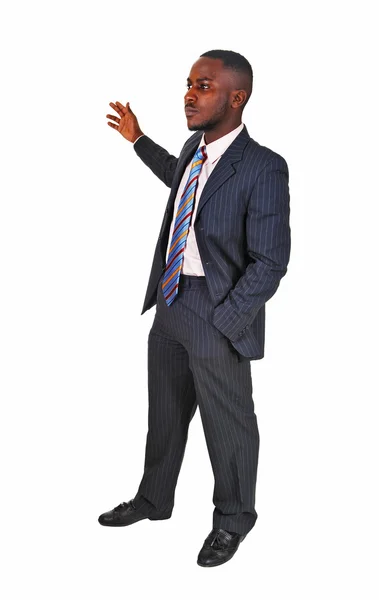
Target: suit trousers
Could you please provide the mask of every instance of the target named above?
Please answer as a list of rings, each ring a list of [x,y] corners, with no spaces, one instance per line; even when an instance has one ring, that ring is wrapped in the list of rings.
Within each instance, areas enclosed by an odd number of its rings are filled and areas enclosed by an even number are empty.
[[[255,507],[255,494],[259,446],[259,435],[253,400],[250,360],[239,354],[230,341],[212,323],[213,306],[205,277],[181,274],[178,293],[172,304],[168,307],[162,292],[162,276],[158,286],[156,313],[148,339],[148,390],[149,406],[144,471],[135,500],[140,504],[142,512],[163,512],[170,515],[174,505],[175,490],[186,446],[189,425],[198,405],[214,477],[213,511],[213,526],[246,535],[254,525],[257,518]]]

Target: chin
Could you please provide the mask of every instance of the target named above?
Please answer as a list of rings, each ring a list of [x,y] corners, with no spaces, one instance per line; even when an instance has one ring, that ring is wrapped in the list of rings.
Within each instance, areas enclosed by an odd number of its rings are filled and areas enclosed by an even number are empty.
[[[209,122],[202,122],[202,123],[195,124],[197,123],[191,123],[187,124],[188,129],[191,131],[200,131],[198,130],[207,131],[213,129],[214,125],[213,123]]]

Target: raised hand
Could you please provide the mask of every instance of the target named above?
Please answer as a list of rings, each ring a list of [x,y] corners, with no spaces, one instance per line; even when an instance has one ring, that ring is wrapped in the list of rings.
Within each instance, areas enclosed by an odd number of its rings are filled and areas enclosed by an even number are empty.
[[[110,101],[110,106],[116,111],[119,117],[109,114],[105,116],[116,123],[108,122],[108,125],[121,133],[128,141],[133,142],[143,133],[139,126],[137,119],[130,107],[129,102],[124,106],[119,102],[114,103]]]

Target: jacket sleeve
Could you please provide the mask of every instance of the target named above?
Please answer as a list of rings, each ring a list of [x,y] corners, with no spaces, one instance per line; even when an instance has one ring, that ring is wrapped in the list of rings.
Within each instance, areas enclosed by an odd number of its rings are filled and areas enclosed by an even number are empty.
[[[263,168],[256,180],[249,200],[246,218],[246,248],[250,261],[245,272],[230,291],[222,303],[215,307],[213,318],[213,325],[232,341],[236,341],[253,322],[259,310],[274,294],[279,286],[280,280],[286,273],[289,260],[291,242],[289,218],[290,214],[289,176],[287,163],[281,156],[275,153],[275,157]]]
[[[141,159],[152,171],[159,179],[169,187],[171,187],[178,160],[175,156],[171,155],[162,147],[157,144],[145,134],[134,143],[134,150]]]

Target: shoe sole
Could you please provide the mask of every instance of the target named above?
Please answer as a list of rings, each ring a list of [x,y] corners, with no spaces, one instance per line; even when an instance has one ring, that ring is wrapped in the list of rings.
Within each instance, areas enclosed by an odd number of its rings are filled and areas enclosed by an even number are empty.
[[[166,520],[170,518],[171,518],[171,514],[170,516],[158,517],[151,517],[145,516],[130,523],[102,523],[99,519],[98,521],[102,526],[111,527],[122,527],[131,525],[147,518],[148,519],[152,521],[159,520]]]

